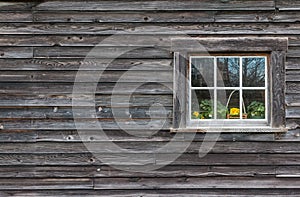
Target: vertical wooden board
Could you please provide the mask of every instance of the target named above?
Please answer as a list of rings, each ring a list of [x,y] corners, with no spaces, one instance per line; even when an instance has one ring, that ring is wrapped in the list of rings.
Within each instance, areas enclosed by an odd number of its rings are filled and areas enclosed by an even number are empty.
[[[285,100],[285,70],[284,66],[285,58],[285,53],[282,51],[275,51],[271,53],[271,63],[272,69],[271,73],[272,79],[272,89],[271,110],[272,121],[271,123],[273,127],[284,127],[285,125],[285,104],[284,106]]]

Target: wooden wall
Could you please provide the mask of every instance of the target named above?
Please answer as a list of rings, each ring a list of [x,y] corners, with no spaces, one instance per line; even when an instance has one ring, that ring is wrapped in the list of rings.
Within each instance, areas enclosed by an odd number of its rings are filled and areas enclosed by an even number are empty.
[[[267,196],[300,195],[300,57],[300,1],[292,0],[155,0],[128,0],[124,1],[107,0],[82,2],[78,1],[48,1],[0,2],[0,129],[0,196],[158,196],[223,196],[248,195]],[[140,29],[148,25],[158,25],[175,29],[195,37],[216,37],[267,36],[290,37],[286,63],[286,111],[287,125],[291,128],[285,135],[263,134],[252,134],[223,133],[210,153],[203,158],[199,158],[198,151],[205,135],[198,133],[187,151],[171,164],[152,173],[137,173],[118,170],[104,164],[90,153],[81,141],[107,143],[97,136],[97,129],[86,128],[80,137],[76,131],[72,114],[72,94],[74,78],[79,67],[85,64],[93,64],[93,60],[84,63],[83,59],[94,46],[110,35],[129,32],[139,33]],[[103,109],[96,116],[103,124],[109,137],[109,141],[133,150],[149,150],[154,149],[170,141],[173,136],[167,129],[171,127],[172,101],[172,60],[173,54],[169,51],[148,47],[132,51],[113,62],[96,88],[96,106]],[[168,117],[163,129],[150,137],[134,137],[120,130],[114,121],[111,113],[110,98],[115,82],[122,73],[136,65],[133,77],[121,84],[125,87],[120,92],[120,106],[132,86],[140,83],[142,86],[136,91],[131,104],[132,120],[125,116],[123,121],[145,124],[149,120],[148,107],[154,103],[159,103],[165,106]],[[149,154],[149,158],[143,164],[156,164],[165,155],[161,154]],[[111,57],[119,46],[115,44],[106,48],[108,52],[102,58]],[[161,123],[162,112],[157,110],[157,124]],[[138,163],[134,160],[125,164],[134,168]],[[191,134],[182,134],[182,140],[191,138]],[[81,120],[83,125],[90,119],[88,115]],[[85,71],[102,70],[101,66]],[[113,159],[119,152],[110,152]],[[87,106],[82,102],[82,111]],[[141,129],[137,133],[148,132]]]

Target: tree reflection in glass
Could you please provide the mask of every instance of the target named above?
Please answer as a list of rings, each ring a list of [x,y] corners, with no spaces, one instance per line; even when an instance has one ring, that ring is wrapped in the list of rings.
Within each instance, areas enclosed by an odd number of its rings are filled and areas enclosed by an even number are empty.
[[[217,82],[217,86],[220,87],[238,87],[239,85],[239,58],[230,57],[226,58],[217,58],[217,65],[218,71]]]
[[[192,58],[191,61],[191,71],[192,87],[213,87],[214,85],[214,58]]]
[[[264,87],[265,85],[265,58],[259,57],[253,57],[249,58],[242,58],[242,67],[243,87]]]

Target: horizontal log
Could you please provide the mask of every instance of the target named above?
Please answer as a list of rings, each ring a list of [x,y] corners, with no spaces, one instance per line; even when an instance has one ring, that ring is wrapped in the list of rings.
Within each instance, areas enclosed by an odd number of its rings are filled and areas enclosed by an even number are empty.
[[[287,82],[286,85],[286,93],[295,94],[299,93],[300,91],[300,83],[298,82]]]
[[[88,23],[37,23],[33,24],[29,23],[4,23],[0,28],[0,34],[16,34],[20,35],[45,34],[52,34],[56,35],[60,34],[71,35],[75,34],[88,35],[92,34],[95,35],[108,35],[120,33],[121,34],[139,34],[143,35],[147,34],[182,35],[186,34],[205,35],[221,35],[225,34],[230,35],[251,35],[255,34],[260,35],[291,35],[300,34],[300,24],[294,23],[203,23],[191,24],[187,23],[183,24],[177,24],[161,23],[162,28],[155,26],[146,24],[134,23],[108,23],[106,24]]]
[[[91,179],[83,178],[67,178],[61,179],[63,178],[57,179],[53,178],[51,179],[47,178],[43,179],[39,179],[17,178],[8,178],[10,179],[4,178],[6,179],[0,179],[1,189],[4,190],[16,190],[20,189],[27,190],[42,190],[63,189],[92,189],[93,187],[93,182]]]
[[[103,154],[94,156],[90,153],[70,154],[36,154],[32,153],[28,154],[0,154],[0,166],[6,166],[21,165],[26,166],[30,165],[43,166],[45,165],[50,166],[67,166],[71,165],[73,166],[100,165],[104,164],[98,159],[105,160],[105,165],[113,165],[117,166],[124,165],[124,168],[130,169],[130,168],[134,167],[136,172],[137,171],[145,170],[145,165],[150,165],[160,167],[167,165],[166,158],[176,158],[175,156],[168,154],[135,154],[131,155],[125,154]],[[299,165],[300,158],[299,154],[209,154],[202,158],[199,158],[199,153],[195,154],[182,154],[179,158],[172,162],[172,165],[180,165],[183,167],[187,165],[200,166],[198,165],[209,166],[213,165],[216,166],[237,166],[235,165],[246,166],[252,165],[259,166],[277,166]]]
[[[172,82],[173,79],[171,71],[139,71],[130,70],[126,71],[80,71],[1,71],[0,76],[0,82],[71,82],[87,82],[114,83],[141,82],[147,83],[148,82],[155,82],[159,83],[164,82]]]
[[[202,197],[203,196],[207,196],[212,197],[216,196],[229,197],[239,196],[243,197],[252,196],[260,197],[271,196],[285,196],[288,194],[292,197],[296,197],[300,195],[300,190],[294,188],[292,189],[281,189],[283,188],[275,189],[276,188],[268,189],[219,189],[221,188],[215,189],[181,189],[175,188],[177,189],[165,189],[161,190],[157,189],[152,189],[144,190],[146,189],[122,190],[68,190],[64,190],[62,193],[62,190],[32,190],[34,191],[26,190],[17,190],[13,191],[13,190],[2,192],[3,196],[6,194],[16,196],[41,196],[54,197],[63,195],[67,197],[68,196],[84,196],[88,197],[103,196],[112,196],[116,197],[123,196],[154,196],[177,197],[188,196],[193,197],[197,197],[200,193]]]
[[[268,178],[209,178],[188,178],[185,177],[181,178],[175,178],[171,179],[167,178],[138,178],[134,180],[127,178],[99,178],[95,179],[95,189],[174,189],[179,189],[177,188],[185,189],[189,188],[192,189],[209,188],[214,189],[219,188],[223,188],[240,189],[244,188],[251,189],[258,188],[262,189],[273,188],[300,188],[296,181],[299,179],[288,178],[284,179]]]
[[[72,94],[63,94],[53,95],[49,94],[49,95],[44,94],[37,95],[27,94],[23,95],[13,94],[0,94],[0,107],[69,107],[73,106],[72,103]],[[119,107],[143,107],[159,105],[167,107],[172,107],[172,102],[173,98],[172,95],[133,95],[128,96],[124,95],[116,95],[112,96],[108,95],[95,95],[95,103],[94,101],[96,107],[112,107],[110,106]],[[85,101],[75,103],[77,107],[84,106],[89,106],[91,96],[83,94],[78,97],[88,99]]]
[[[298,94],[286,94],[285,99],[286,99],[286,103],[288,107],[299,107],[300,105],[300,95]]]
[[[286,65],[285,64],[286,69],[291,70],[296,70],[300,69],[299,58],[295,57],[297,58],[287,58]]]
[[[33,48],[31,47],[0,47],[0,58],[32,58],[33,56]]]
[[[0,137],[0,141],[4,142],[8,139],[15,140],[16,142],[20,142],[28,140],[32,141],[47,142],[80,142],[84,141],[105,142],[109,141],[120,142],[142,141],[149,142],[168,142],[174,137],[174,133],[172,133],[168,130],[160,130],[159,132],[153,133],[146,132],[145,130],[131,130],[129,134],[127,131],[117,130],[106,130],[102,131],[106,134],[107,138],[108,139],[104,139],[100,136],[98,131],[94,131],[88,130],[80,131],[80,136],[77,131],[67,130],[50,131],[44,130],[46,131],[39,131],[23,132],[29,134],[25,136],[16,137],[17,133],[11,131],[7,133],[3,133]],[[264,142],[268,141],[270,142],[274,141],[274,134],[256,133],[221,133],[217,139],[223,142]],[[210,141],[215,141],[217,137],[213,134],[207,133],[208,134],[198,133],[176,133],[176,141],[193,141],[197,142]],[[146,137],[140,135],[144,133]]]
[[[153,118],[155,119],[172,118],[172,107],[160,107],[155,105],[151,107],[119,107],[117,106],[112,108],[106,107],[96,107],[93,114],[90,115],[91,107],[80,107],[76,106],[70,107],[50,107],[36,108],[38,107],[30,108],[29,107],[23,108],[0,108],[0,119],[36,119],[34,118],[43,119],[73,119],[74,114],[75,112],[77,117],[86,118],[95,118],[99,119],[116,118],[128,119],[133,118],[140,119],[149,119]]]
[[[299,58],[300,56],[300,51],[299,47],[289,47],[288,53],[287,54],[287,58]]]
[[[172,2],[164,0],[154,1],[149,1],[149,0],[141,2],[141,1],[132,0],[130,3],[126,2],[114,1],[103,1],[99,2],[95,1],[88,1],[83,7],[82,3],[74,1],[62,1],[64,2],[56,1],[44,2],[34,7],[34,10],[72,10],[81,11],[86,10],[91,11],[98,10],[111,11],[109,10],[116,11],[153,10],[225,10],[223,9],[232,10],[274,10],[274,0],[268,0],[264,1],[260,0],[252,1],[254,0],[247,0],[243,1],[239,0],[232,2],[230,1],[222,2],[215,0],[206,0],[198,1],[194,0],[186,2],[184,1],[176,1]]]
[[[90,94],[111,94],[113,93],[117,95],[126,94],[124,95],[133,94],[141,94],[168,95],[172,94],[172,83],[122,83],[118,84],[118,92],[114,91],[115,83],[99,83],[96,88],[95,92]],[[0,93],[9,94],[38,94],[36,95],[44,94],[51,94],[49,95],[66,93],[67,94],[72,94],[74,85],[74,83],[0,83]],[[85,83],[84,86],[80,85],[82,88],[94,87],[94,84],[89,83]],[[81,90],[83,91],[76,91],[76,93],[87,93],[86,89]]]
[[[31,12],[21,11],[23,12],[0,12],[0,22],[31,22],[33,21],[32,18],[33,17]],[[0,5],[1,7],[1,3]]]
[[[0,5],[0,11],[24,11],[28,10],[29,11],[31,10],[33,6],[37,5],[37,2],[33,2],[33,1],[31,2],[27,1],[23,2],[13,1],[7,1],[5,2],[1,2]]]
[[[300,167],[298,166],[280,166],[276,168],[276,177],[285,178],[292,177],[290,178],[294,177],[295,178],[300,177],[300,172],[299,174]]]
[[[120,149],[110,149],[112,143],[126,150],[130,153],[144,154],[159,153],[169,154],[175,153],[179,153],[184,150],[180,149],[184,140],[175,140],[171,142],[161,141],[142,140],[136,139],[136,141],[131,140],[130,142],[109,142],[111,141],[103,142],[92,142],[100,138],[102,134],[98,134],[86,144],[79,142],[50,142],[16,143],[1,143],[0,148],[0,154],[35,153],[39,154],[58,153],[90,153],[88,152],[107,154],[126,154],[126,152]],[[288,154],[300,154],[299,146],[300,146],[298,142],[217,142],[208,153],[227,154],[235,153],[238,154],[244,153],[245,154],[255,153],[260,154],[273,154],[277,153]],[[186,149],[185,153],[189,153],[197,154],[203,144],[199,142],[191,142],[189,147]],[[165,146],[168,142],[173,147],[168,149]]]
[[[44,130],[66,130],[83,129],[83,130],[87,129],[92,130],[106,129],[119,130],[121,126],[121,128],[125,129],[140,130],[142,129],[149,130],[150,133],[154,130],[167,129],[171,127],[171,119],[131,119],[131,118],[115,121],[112,119],[105,119],[99,120],[95,119],[89,119],[77,120],[75,125],[75,120],[63,119],[55,119],[57,120],[42,119],[22,120],[14,119],[12,120],[0,119],[4,131],[15,130],[37,130],[35,129]]]
[[[24,166],[20,167],[16,166],[9,167],[9,166],[0,167],[0,178],[9,178],[13,177],[18,178],[70,178],[74,177],[79,178],[102,177],[104,178],[115,177],[130,177],[134,178],[139,177],[180,177],[184,176],[189,177],[232,177],[236,176],[241,177],[269,176],[275,175],[275,167],[271,166],[247,166],[249,167],[241,166],[185,166],[183,171],[182,166],[166,166],[157,170],[143,173],[144,172],[130,172],[121,170],[117,170],[122,168],[122,166],[117,166],[117,169],[109,166]],[[285,167],[280,167],[281,172],[277,172],[281,175]]]
[[[300,10],[300,3],[297,1],[290,0],[286,0],[284,1],[280,1],[276,2],[276,7],[280,10]]]
[[[288,107],[286,111],[286,117],[289,118],[300,118],[300,105],[298,108],[298,106],[296,107]]]
[[[47,71],[54,70],[70,70],[70,71],[87,70],[141,70],[145,71],[150,70],[172,70],[172,61],[168,59],[117,59],[112,62],[108,65],[104,64],[103,60],[91,59],[86,59],[86,60],[74,58],[75,59],[62,59],[57,59],[0,59],[0,70],[12,70],[16,71],[29,70],[29,71],[38,70],[42,71],[43,70]]]
[[[42,12],[37,11],[33,15],[35,22],[97,22],[101,23],[106,22],[125,22],[123,23],[132,22],[152,22],[150,23],[169,22],[214,22],[214,15],[213,17],[214,12],[201,12],[197,11],[197,12],[192,11],[188,12],[181,11],[173,12],[123,12],[125,11],[119,12],[81,12],[75,11],[66,13],[64,12]]]
[[[108,58],[112,60],[119,58],[135,58],[135,59],[139,58],[143,59],[144,58],[172,58],[172,54],[170,51],[159,48],[152,48],[120,47],[101,47],[97,48],[89,47],[36,47],[33,52],[35,58],[68,58],[72,57],[79,58]]]
[[[300,69],[298,70],[287,70],[286,73],[286,81],[297,82],[299,82],[300,80]]]

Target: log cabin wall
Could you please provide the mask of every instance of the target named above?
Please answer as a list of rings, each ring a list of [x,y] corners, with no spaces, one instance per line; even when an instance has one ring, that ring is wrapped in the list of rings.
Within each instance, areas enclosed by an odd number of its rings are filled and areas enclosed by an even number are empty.
[[[158,196],[216,196],[255,195],[259,196],[276,195],[300,195],[300,129],[300,2],[295,0],[184,0],[169,1],[165,0],[145,1],[132,0],[124,1],[107,0],[86,2],[74,1],[48,1],[0,2],[0,122],[1,126],[0,141],[0,196]],[[200,158],[198,152],[205,135],[198,133],[191,144],[181,156],[169,165],[150,173],[143,173],[122,171],[103,163],[87,150],[82,141],[102,143],[113,142],[122,147],[142,151],[152,150],[170,141],[174,135],[168,130],[172,125],[172,92],[173,52],[151,47],[146,47],[131,51],[112,63],[97,86],[95,95],[97,116],[109,137],[107,141],[97,137],[97,129],[86,128],[79,136],[75,126],[72,111],[72,93],[75,76],[80,66],[84,65],[84,58],[93,47],[106,38],[116,33],[137,32],[148,25],[162,26],[175,29],[194,37],[231,37],[248,36],[289,37],[289,43],[286,62],[286,92],[286,120],[289,131],[285,134],[280,135],[261,133],[223,133],[214,147],[205,157]],[[115,83],[124,72],[133,67],[136,66],[132,76],[123,83],[119,93],[120,108],[132,85],[141,84],[132,97],[130,109],[132,118],[124,117],[125,121],[143,124],[149,120],[148,108],[154,103],[159,103],[165,107],[165,111],[158,110],[156,116],[157,125],[164,121],[164,127],[150,137],[135,137],[119,129],[111,114],[110,98]],[[142,161],[144,165],[157,164],[163,155],[149,154],[149,158]],[[108,48],[103,58],[113,57],[120,46],[116,43]],[[140,163],[133,160],[126,163],[115,162],[111,164],[137,167]],[[107,151],[113,160],[119,152]],[[83,125],[90,119],[88,114],[81,120]],[[182,139],[189,139],[191,134],[181,134]],[[159,119],[167,112],[167,121]],[[81,106],[83,112],[86,107],[83,102]],[[138,133],[148,132],[141,128]],[[93,69],[101,71],[101,66]]]

